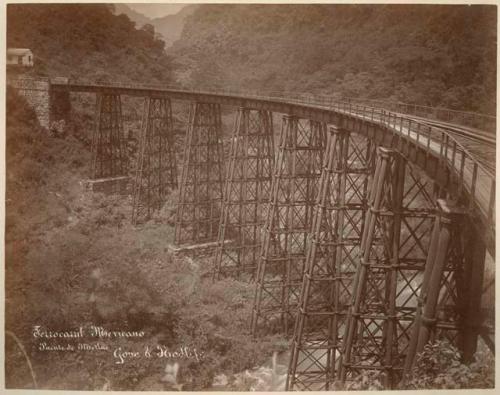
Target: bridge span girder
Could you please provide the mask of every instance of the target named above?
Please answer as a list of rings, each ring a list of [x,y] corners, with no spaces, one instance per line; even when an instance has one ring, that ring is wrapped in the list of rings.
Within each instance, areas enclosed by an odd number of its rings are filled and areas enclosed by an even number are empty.
[[[336,125],[364,135],[376,141],[378,145],[405,151],[405,155],[420,167],[447,193],[447,197],[469,208],[471,215],[479,220],[473,222],[478,233],[485,236],[485,244],[491,256],[495,256],[495,235],[494,212],[495,208],[494,189],[494,176],[490,188],[489,196],[485,197],[486,203],[480,204],[476,195],[476,182],[479,177],[477,163],[474,163],[472,186],[464,187],[463,175],[456,165],[454,169],[450,163],[453,154],[453,164],[460,163],[460,158],[455,156],[456,145],[445,144],[445,151],[452,150],[449,160],[442,161],[443,145],[441,144],[441,152],[431,149],[412,139],[401,135],[401,125],[412,121],[397,119],[401,114],[352,103],[338,103],[328,100],[317,103],[296,99],[235,94],[235,93],[192,91],[167,87],[129,86],[117,84],[97,84],[67,80],[63,82],[54,80],[50,85],[51,92],[82,92],[113,95],[126,95],[146,97],[153,95],[160,97],[167,97],[172,100],[195,101],[220,105],[244,107],[287,114],[298,117]],[[444,131],[442,143],[448,143]],[[423,129],[422,136],[426,135]]]

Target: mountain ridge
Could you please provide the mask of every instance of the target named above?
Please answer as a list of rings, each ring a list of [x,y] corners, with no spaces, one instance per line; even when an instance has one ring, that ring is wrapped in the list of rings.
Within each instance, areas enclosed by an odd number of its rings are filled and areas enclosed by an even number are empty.
[[[190,4],[187,5],[175,14],[168,15],[161,17],[155,18],[151,20],[151,24],[155,27],[156,32],[160,33],[166,44],[167,49],[176,41],[181,37],[182,31],[184,27],[186,18],[196,11],[199,6],[198,4]]]
[[[185,19],[195,11],[199,6],[199,4],[188,4],[176,13],[159,17],[151,18],[146,16],[141,13],[134,10],[125,3],[115,3],[114,8],[115,15],[124,14],[135,23],[137,28],[142,28],[147,24],[153,26],[156,33],[160,34],[161,38],[165,43],[165,47],[169,49],[174,42],[180,38],[185,23]]]

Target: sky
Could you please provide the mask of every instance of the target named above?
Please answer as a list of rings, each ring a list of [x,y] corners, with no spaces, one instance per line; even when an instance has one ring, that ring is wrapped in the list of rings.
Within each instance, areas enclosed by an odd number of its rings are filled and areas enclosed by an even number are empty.
[[[174,14],[181,10],[181,9],[188,4],[178,3],[171,3],[167,4],[155,3],[127,3],[127,5],[135,11],[140,13],[150,18],[162,17],[166,15]]]

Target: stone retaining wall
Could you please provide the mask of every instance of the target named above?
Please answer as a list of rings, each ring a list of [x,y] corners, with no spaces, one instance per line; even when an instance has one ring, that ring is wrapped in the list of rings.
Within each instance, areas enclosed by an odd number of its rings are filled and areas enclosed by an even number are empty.
[[[68,122],[71,110],[70,92],[56,92],[51,90],[51,82],[49,78],[34,78],[22,77],[20,78],[7,78],[7,84],[14,89],[27,100],[28,104],[34,109],[41,126],[48,129],[52,126],[53,122],[57,122],[63,119]]]
[[[50,80],[47,78],[22,78],[18,79],[7,79],[7,84],[11,87],[15,88],[19,94],[25,98],[30,106],[34,109],[41,126],[48,129],[50,126]]]

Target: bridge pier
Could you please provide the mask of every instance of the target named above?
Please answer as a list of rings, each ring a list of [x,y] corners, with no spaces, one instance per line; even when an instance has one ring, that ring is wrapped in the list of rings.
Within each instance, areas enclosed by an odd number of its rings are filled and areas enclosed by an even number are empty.
[[[435,222],[420,293],[418,308],[415,317],[409,346],[405,361],[404,369],[405,377],[410,373],[416,361],[416,356],[421,352],[429,341],[434,341],[443,331],[443,326],[453,330],[453,335],[446,337],[460,349],[464,361],[470,363],[476,350],[480,329],[482,325],[481,308],[481,302],[485,255],[486,249],[476,232],[466,231],[471,228],[466,210],[457,206],[451,201],[439,199],[438,204],[439,211]],[[440,310],[448,309],[447,321],[443,317],[443,313],[439,317]]]
[[[418,353],[422,352],[426,344],[432,339],[436,337],[439,292],[446,270],[454,270],[461,266],[455,261],[464,255],[457,250],[460,246],[460,239],[459,228],[464,216],[464,212],[451,206],[445,200],[439,199],[438,203],[439,211],[434,224],[430,245],[419,297],[419,302],[414,321],[404,369],[405,376],[410,373]]]
[[[270,199],[272,172],[274,161],[274,143],[272,117],[272,113],[268,111],[245,108],[241,107],[238,111],[234,132],[231,142],[230,157],[225,185],[221,219],[218,237],[218,242],[214,266],[214,278],[227,275],[239,278],[242,273],[248,273],[253,277],[256,271],[262,237],[261,232],[267,216],[267,209]]]
[[[348,315],[344,338],[345,343],[341,363],[340,377],[343,382],[351,379],[364,371],[377,371],[381,373],[384,385],[388,388],[394,387],[399,381],[417,304],[419,285],[421,283],[430,241],[429,235],[434,221],[434,202],[430,185],[421,181],[419,177],[398,152],[378,147],[376,167],[368,198],[368,207],[360,246],[359,263],[354,280],[352,304]]]
[[[126,176],[126,159],[123,144],[123,135],[122,112],[120,95],[104,93],[98,93],[96,103],[96,112],[95,127],[92,140],[92,150],[91,177],[93,180],[100,179],[108,179]]]
[[[195,102],[191,105],[182,173],[180,191],[175,230],[175,244],[195,244],[215,241],[217,237],[221,211],[222,194],[224,177],[221,117],[220,104]]]
[[[303,280],[297,319],[291,349],[291,354],[287,384],[287,390],[329,390],[338,378],[338,362],[341,350],[347,312],[352,294],[352,286],[366,210],[366,201],[368,178],[372,173],[375,148],[370,140],[352,134],[347,130],[330,127],[323,168],[319,184],[318,199],[315,208],[312,229],[307,249],[306,270]]]
[[[7,76],[7,85],[17,91],[19,95],[25,98],[27,102],[33,109],[41,126],[48,130],[55,126],[55,122],[63,120],[67,122],[70,120],[71,110],[70,91],[54,90],[52,87],[52,83],[51,79],[42,77],[32,78],[14,78]],[[59,84],[63,79],[55,77],[54,81]]]
[[[252,334],[256,336],[259,329],[284,332],[288,336],[293,327],[304,270],[306,239],[311,227],[314,202],[317,195],[320,172],[325,144],[326,124],[314,121],[301,122],[297,117],[285,116],[283,120],[278,153],[273,176],[270,208],[266,224],[257,275],[257,281],[251,325]]]
[[[144,113],[141,128],[141,132],[134,190],[132,220],[134,224],[150,219],[154,212],[159,211],[165,202],[169,189],[177,189],[177,167],[174,149],[173,123],[170,99],[166,98],[146,97],[144,104]]]

